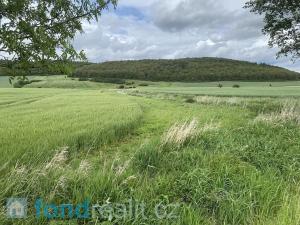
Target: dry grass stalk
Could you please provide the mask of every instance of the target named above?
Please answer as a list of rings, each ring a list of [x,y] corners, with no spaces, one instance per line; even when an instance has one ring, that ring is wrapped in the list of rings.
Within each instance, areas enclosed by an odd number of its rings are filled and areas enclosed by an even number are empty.
[[[23,165],[19,166],[17,165],[13,168],[12,173],[18,175],[23,175],[27,173],[28,171],[26,167],[26,166]]]
[[[285,102],[280,112],[267,114],[261,114],[259,115],[255,118],[254,122],[262,122],[275,124],[278,123],[282,123],[290,121],[292,121],[299,125],[300,125],[300,116],[299,107],[298,109],[295,103]]]
[[[186,143],[187,141],[192,139],[193,138],[197,135],[197,131],[198,121],[195,119],[194,119],[190,121],[187,121],[181,124],[177,123],[175,124],[167,131],[162,140],[162,145],[175,145],[178,147],[179,147]]]
[[[115,170],[116,176],[119,176],[123,174],[129,166],[130,164],[130,160],[127,160],[123,165],[117,166]]]
[[[50,199],[53,199],[55,195],[60,191],[58,190],[65,190],[65,189],[67,186],[67,181],[66,177],[62,176],[58,179],[56,186],[55,184],[55,186],[53,190],[50,194]]]
[[[136,180],[137,178],[137,177],[133,175],[131,176],[130,176],[123,181],[122,184],[126,184],[133,180]]]
[[[206,104],[214,104],[218,105],[222,102],[221,98],[217,97],[209,96],[197,96],[195,99],[197,103]]]
[[[230,98],[223,97],[205,96],[197,96],[195,99],[196,102],[202,104],[207,104],[220,105],[222,104],[234,106],[237,105],[242,105],[243,101],[241,98],[235,97],[228,97]]]
[[[88,175],[89,172],[92,168],[91,164],[86,160],[82,160],[79,166],[78,171],[80,173],[84,175]]]
[[[219,129],[220,127],[220,123],[215,123],[211,122],[206,124],[200,129],[200,132],[204,133],[206,132],[215,131]]]
[[[68,151],[69,147],[65,146],[67,147],[62,147],[62,148],[56,151],[56,153],[53,158],[52,158],[50,162],[49,161],[45,167],[46,170],[51,169],[59,168],[63,166],[67,160],[68,158]]]

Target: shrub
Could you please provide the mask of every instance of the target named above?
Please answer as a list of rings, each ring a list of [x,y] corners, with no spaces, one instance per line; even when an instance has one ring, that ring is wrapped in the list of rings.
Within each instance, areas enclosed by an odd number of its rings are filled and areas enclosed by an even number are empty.
[[[19,83],[21,82],[15,82],[13,85],[14,88],[22,88],[24,86]]]
[[[129,85],[134,85],[136,83],[132,81],[133,82],[127,82],[124,84]]]
[[[20,80],[16,81],[14,84],[13,82],[13,87],[16,88],[21,88],[26,85],[32,83],[28,80]]]
[[[235,84],[231,87],[236,88],[240,88],[240,85],[236,84]]]
[[[119,85],[124,84],[125,84],[125,80],[118,78],[106,78],[94,77],[96,78],[93,78],[90,80],[94,82],[107,83],[121,84]]]
[[[125,86],[124,85],[120,85],[119,84],[118,89],[125,89]]]
[[[222,88],[223,86],[220,82],[218,85],[219,88]]]
[[[184,101],[187,103],[195,103],[196,101],[192,98],[188,98]]]
[[[139,86],[148,86],[150,85],[146,83],[143,83],[139,84]]]

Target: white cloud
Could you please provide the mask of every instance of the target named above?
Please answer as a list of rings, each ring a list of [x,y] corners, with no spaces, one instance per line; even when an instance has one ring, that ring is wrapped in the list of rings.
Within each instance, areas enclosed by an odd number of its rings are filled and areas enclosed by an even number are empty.
[[[86,33],[78,35],[75,41],[75,46],[79,49],[84,49],[89,59],[95,62],[113,60],[157,58],[205,57],[204,56],[229,58],[259,62],[264,62],[280,66],[284,66],[296,70],[300,71],[300,64],[293,64],[286,57],[276,61],[276,49],[270,49],[267,44],[267,38],[260,32],[263,25],[261,17],[251,14],[246,10],[242,8],[246,0],[230,0],[226,1],[220,0],[151,0],[147,1],[135,0],[119,0],[118,9],[125,11],[131,8],[138,12],[146,18],[138,18],[128,15],[131,12],[121,14],[113,11],[103,14],[98,23],[86,24],[84,26]]]

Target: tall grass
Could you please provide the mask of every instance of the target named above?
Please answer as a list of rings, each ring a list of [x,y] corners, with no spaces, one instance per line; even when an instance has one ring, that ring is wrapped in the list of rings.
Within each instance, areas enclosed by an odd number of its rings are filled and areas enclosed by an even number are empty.
[[[25,220],[10,220],[5,217],[5,209],[0,210],[0,224],[156,224],[209,224],[243,225],[278,224],[299,225],[299,204],[300,160],[299,156],[300,136],[299,126],[294,119],[288,122],[280,121],[278,126],[268,123],[252,123],[260,113],[268,114],[284,112],[285,103],[278,99],[270,103],[268,99],[236,99],[233,104],[226,99],[203,103],[188,104],[179,98],[172,101],[159,99],[151,99],[103,93],[97,91],[29,90],[14,91],[2,91],[6,107],[0,107],[1,123],[6,125],[1,134],[10,139],[16,138],[16,143],[0,149],[3,154],[0,181],[0,201],[4,205],[7,197],[27,197],[29,201],[29,217]],[[34,216],[33,202],[38,196],[48,203],[80,203],[87,199],[94,203],[121,203],[131,199],[146,203],[145,218],[126,219],[83,220],[49,221],[44,218],[37,220]],[[157,203],[175,203],[179,205],[175,218],[159,220],[152,211]],[[22,143],[27,147],[31,147],[30,157],[23,156]],[[4,150],[11,146],[16,148],[19,158]],[[47,140],[46,148],[34,147],[45,143],[36,138],[39,135],[43,135],[41,140]],[[24,103],[24,97],[34,100],[30,104]],[[78,132],[87,134],[81,136],[80,140],[76,139]],[[50,133],[52,138],[44,135]],[[10,164],[4,164],[10,160]]]

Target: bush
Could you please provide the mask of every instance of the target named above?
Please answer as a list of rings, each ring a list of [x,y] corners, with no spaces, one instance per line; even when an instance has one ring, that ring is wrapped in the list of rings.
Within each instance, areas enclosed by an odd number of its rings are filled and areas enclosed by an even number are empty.
[[[195,103],[196,102],[193,98],[189,98],[184,101],[187,103]]]
[[[235,84],[231,87],[236,88],[240,88],[240,85],[236,84]]]
[[[16,88],[21,88],[26,85],[32,83],[30,81],[26,80],[20,80],[16,81],[14,84],[13,82],[13,87]]]
[[[136,83],[134,82],[126,82],[126,85],[134,85]]]
[[[148,86],[150,85],[146,83],[143,83],[139,84],[139,86]]]
[[[223,86],[220,82],[218,85],[219,88],[222,88]]]
[[[24,86],[19,83],[20,82],[15,82],[13,85],[14,88],[22,88]]]
[[[104,78],[96,77],[90,80],[94,82],[105,83],[121,84],[119,85],[124,84],[125,84],[125,80],[118,78]]]
[[[124,85],[120,85],[119,84],[118,89],[125,89],[125,86]]]

